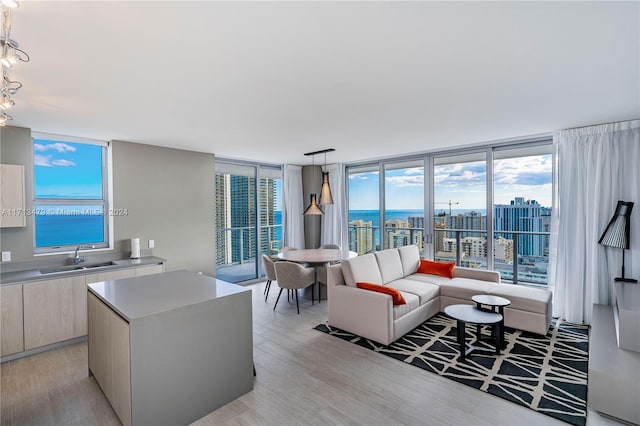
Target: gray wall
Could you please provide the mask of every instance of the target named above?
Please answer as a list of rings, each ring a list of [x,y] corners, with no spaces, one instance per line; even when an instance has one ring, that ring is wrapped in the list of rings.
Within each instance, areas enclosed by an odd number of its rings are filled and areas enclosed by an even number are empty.
[[[304,208],[306,209],[310,203],[310,194],[315,193],[318,204],[319,200],[322,177],[322,171],[321,166],[304,166],[302,169],[303,191]],[[321,237],[321,225],[323,216],[319,215],[304,215],[305,249],[314,249],[320,247]]]
[[[2,127],[0,130],[0,163],[5,164],[25,165],[25,207],[28,211],[33,208],[33,167],[31,141],[31,133],[30,129],[13,127]],[[33,258],[34,235],[33,230],[33,217],[26,217],[26,228],[4,228],[0,229],[0,244],[2,251],[11,251],[12,261],[29,260]]]
[[[166,270],[184,269],[202,272],[211,276],[215,276],[215,214],[214,155],[118,141],[112,143],[113,165],[114,209],[127,209],[129,215],[116,217],[114,221],[115,239],[122,251],[129,251],[129,238],[136,237],[141,238],[141,248],[147,248],[148,239],[155,239],[153,254],[168,259]]]
[[[129,254],[129,238],[141,237],[142,254],[159,256],[167,259],[166,270],[185,269],[202,272],[215,277],[215,214],[214,155],[118,141],[113,141],[112,146],[113,180],[113,208],[128,209],[128,215],[114,217],[114,255]],[[0,162],[8,164],[21,164],[25,166],[26,209],[33,208],[33,167],[30,129],[11,127],[0,128]],[[48,262],[67,260],[69,255],[33,257],[33,220],[28,216],[26,228],[5,228],[0,230],[0,245],[2,251],[12,251],[12,262],[8,265],[3,263],[3,270],[11,269],[21,262]],[[155,249],[147,249],[149,239],[155,239]]]

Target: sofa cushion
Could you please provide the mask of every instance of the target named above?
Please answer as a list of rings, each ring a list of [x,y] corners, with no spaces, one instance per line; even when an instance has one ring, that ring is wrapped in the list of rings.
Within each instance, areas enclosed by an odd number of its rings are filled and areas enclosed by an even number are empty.
[[[388,294],[392,297],[393,305],[402,305],[407,304],[403,296],[399,290],[390,286],[368,283],[360,282],[356,282],[357,288],[372,291]]]
[[[409,245],[398,248],[398,252],[400,256],[402,264],[403,270],[403,276],[405,277],[416,272],[420,262],[420,253],[418,247],[415,245]]]
[[[367,282],[377,284],[382,284],[382,279],[375,256],[371,252],[342,262],[344,279],[346,284],[353,287],[356,287],[356,282]]]
[[[470,301],[472,296],[479,294],[488,294],[495,287],[499,286],[498,284],[466,278],[454,278],[440,284],[440,295],[455,298],[468,300]]]
[[[397,249],[389,249],[378,252],[375,252],[375,255],[382,279],[382,284],[387,284],[397,279],[403,278],[403,269],[399,254]]]
[[[419,307],[419,297],[411,293],[401,291],[402,295],[406,302],[406,304],[402,305],[393,305],[393,317],[394,321],[399,318],[406,314],[411,312]]]
[[[420,305],[422,305],[438,297],[440,289],[438,285],[418,281],[404,278],[394,281],[388,285],[405,293],[411,293],[418,296]]]
[[[439,285],[447,283],[451,283],[452,279],[440,276],[428,274],[415,273],[405,278],[406,279]]]
[[[493,287],[488,294],[506,298],[512,302],[509,308],[523,311],[546,314],[548,306],[552,298],[552,294],[549,290],[511,284],[501,284]]]
[[[432,261],[424,259],[420,261],[420,264],[417,270],[418,273],[435,275],[442,276],[449,278],[454,278],[454,273],[455,263],[451,262],[444,262]]]

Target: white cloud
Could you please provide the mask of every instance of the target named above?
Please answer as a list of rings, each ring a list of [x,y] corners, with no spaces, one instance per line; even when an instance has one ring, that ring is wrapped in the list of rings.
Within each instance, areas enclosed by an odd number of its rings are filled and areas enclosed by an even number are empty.
[[[49,167],[53,167],[57,166],[64,167],[71,167],[77,164],[73,161],[65,159],[56,159],[52,160],[52,155],[44,155],[34,154],[34,166]]]
[[[62,159],[58,160],[55,160],[51,162],[54,166],[58,166],[67,167],[74,166],[77,164],[76,163],[70,160]]]
[[[424,175],[410,175],[408,176],[394,176],[386,177],[386,182],[393,185],[400,187],[419,186],[424,186]]]
[[[35,151],[44,152],[51,150],[54,150],[61,153],[70,152],[75,152],[76,148],[70,145],[63,143],[55,142],[57,143],[43,144],[39,144],[35,143],[34,146]]]
[[[51,164],[51,156],[46,156],[35,154],[34,157],[34,165],[37,166],[49,167],[53,167],[53,164]]]

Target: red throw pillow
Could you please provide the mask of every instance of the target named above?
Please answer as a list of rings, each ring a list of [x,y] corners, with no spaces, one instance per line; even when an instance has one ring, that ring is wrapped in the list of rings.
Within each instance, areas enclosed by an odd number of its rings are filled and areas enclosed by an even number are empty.
[[[363,289],[388,294],[392,296],[393,301],[393,305],[402,305],[406,304],[406,302],[399,290],[392,287],[381,285],[369,283],[362,282],[358,282],[356,287]]]
[[[421,259],[420,264],[417,271],[419,273],[427,274],[438,275],[450,278],[453,278],[455,263],[451,262],[442,262],[432,261]]]

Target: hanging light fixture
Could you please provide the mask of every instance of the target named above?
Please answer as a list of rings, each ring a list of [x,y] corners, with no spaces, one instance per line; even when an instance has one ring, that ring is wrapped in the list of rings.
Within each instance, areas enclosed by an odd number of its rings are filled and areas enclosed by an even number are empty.
[[[9,70],[19,62],[28,62],[30,59],[28,54],[19,48],[19,44],[10,38],[11,24],[11,10],[20,6],[16,0],[0,0],[2,8],[2,33],[0,36],[0,65],[2,68],[2,80],[0,83],[0,126],[5,126],[8,121],[14,118],[6,112],[16,104],[12,98],[23,85],[18,81],[12,81],[9,77]]]
[[[324,151],[325,159],[324,170],[322,174],[323,178],[320,195],[320,205],[326,205],[333,204],[332,194],[329,182],[329,173],[326,169],[326,153],[335,151],[335,149],[326,149]]]
[[[324,214],[318,205],[316,199],[316,194],[311,192],[310,197],[310,204],[303,213],[303,215],[322,215]],[[315,181],[315,164],[314,160],[315,156],[315,153],[307,153],[306,155],[312,155],[312,165],[313,169],[314,179]]]
[[[333,204],[333,202],[329,180],[329,172],[326,171],[326,153],[336,151],[332,148],[328,148],[330,149],[326,149],[308,153],[306,153],[303,155],[316,157],[314,156],[318,154],[325,154],[325,158],[324,167],[325,171],[322,172],[322,184],[320,194],[320,200],[319,204],[324,205]]]

